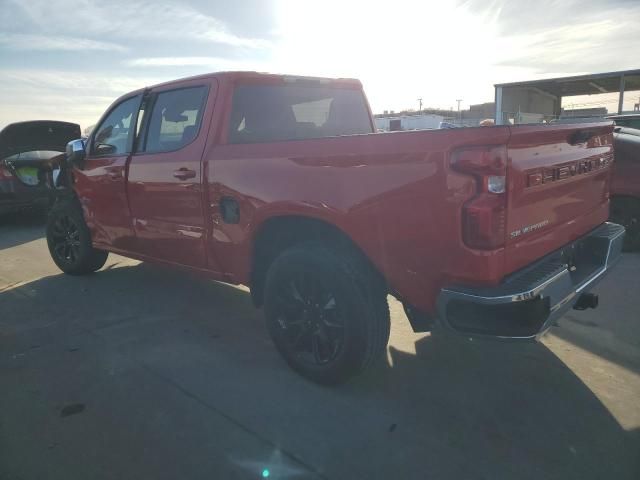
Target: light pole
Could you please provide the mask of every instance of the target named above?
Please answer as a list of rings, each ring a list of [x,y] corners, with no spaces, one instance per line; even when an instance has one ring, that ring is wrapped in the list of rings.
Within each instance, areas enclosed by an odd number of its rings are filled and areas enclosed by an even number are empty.
[[[418,113],[421,113],[422,109],[422,105],[423,99],[420,97],[419,99],[418,97],[419,107]]]
[[[462,101],[462,99],[456,99],[457,105],[458,117],[460,124],[462,123],[461,120],[461,116],[460,105]]]

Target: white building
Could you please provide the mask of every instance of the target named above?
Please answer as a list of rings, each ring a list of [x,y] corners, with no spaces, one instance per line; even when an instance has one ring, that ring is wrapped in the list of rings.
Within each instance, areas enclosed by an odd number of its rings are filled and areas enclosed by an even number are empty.
[[[438,129],[445,117],[432,114],[417,114],[415,115],[393,115],[377,117],[375,119],[377,129],[387,131],[410,130]]]

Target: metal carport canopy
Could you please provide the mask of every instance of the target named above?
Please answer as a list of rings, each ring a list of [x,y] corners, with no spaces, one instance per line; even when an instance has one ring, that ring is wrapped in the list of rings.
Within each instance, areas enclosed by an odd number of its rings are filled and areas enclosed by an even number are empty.
[[[583,75],[548,79],[529,81],[495,84],[496,106],[496,123],[500,124],[504,123],[503,113],[510,113],[514,110],[506,110],[511,106],[505,96],[517,91],[528,91],[538,96],[556,100],[553,105],[554,115],[559,116],[561,108],[561,98],[567,96],[587,95],[605,93],[619,93],[618,113],[622,113],[622,108],[625,90],[629,91],[640,90],[640,69],[631,70]],[[531,113],[547,113],[535,111]]]

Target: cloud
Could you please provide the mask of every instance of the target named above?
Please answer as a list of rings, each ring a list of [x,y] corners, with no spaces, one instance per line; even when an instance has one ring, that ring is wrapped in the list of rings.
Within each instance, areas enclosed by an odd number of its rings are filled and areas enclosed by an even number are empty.
[[[115,43],[99,41],[78,37],[15,33],[6,33],[0,32],[0,46],[13,50],[58,51],[86,51],[90,50],[107,51],[127,51],[126,47]]]
[[[23,15],[43,33],[60,33],[67,30],[70,22],[74,25],[81,26],[83,32],[99,38],[117,39],[154,38],[178,45],[190,41],[212,42],[234,47],[259,48],[267,46],[268,42],[262,39],[239,36],[230,32],[224,23],[216,18],[205,14],[188,5],[164,1],[152,2],[147,0],[139,2],[116,0],[104,3],[85,0],[74,2],[67,0],[10,0]],[[6,22],[11,18],[6,8],[0,19]]]
[[[550,30],[563,26],[576,26],[583,23],[590,23],[602,20],[623,19],[629,19],[635,12],[637,16],[639,4],[637,0],[482,0],[461,0],[457,2],[463,7],[476,15],[493,16],[497,21],[501,35],[508,36],[516,34],[527,34]]]
[[[638,68],[636,53],[640,48],[640,0],[468,0],[432,2],[421,0],[400,0],[394,4],[361,0],[328,0],[313,4],[296,0],[244,0],[232,3],[227,0],[109,0],[0,0],[0,47],[2,58],[0,81],[0,123],[6,119],[49,116],[83,122],[89,111],[99,115],[112,99],[132,89],[180,77],[221,70],[254,70],[319,76],[356,77],[362,79],[375,111],[416,106],[418,96],[429,106],[454,107],[456,98],[464,98],[463,105],[492,100],[494,83],[585,73]],[[100,61],[75,60],[82,51],[99,52]],[[13,71],[25,65],[42,66],[37,70]],[[48,54],[54,49],[62,51],[53,58]]]
[[[240,60],[206,56],[178,56],[174,57],[144,57],[125,60],[123,64],[129,67],[206,67],[206,68],[219,71],[224,70],[258,70],[263,69],[267,66],[264,62],[247,60]]]
[[[38,69],[5,69],[0,76],[0,128],[4,125],[18,121],[40,119],[57,119],[80,123],[84,127],[95,123],[108,106],[118,97],[130,91],[169,80],[170,76],[129,76],[120,74],[116,76],[108,76],[98,72],[74,72],[66,70]]]
[[[496,46],[495,66],[526,67],[534,74],[542,73],[548,76],[552,72],[565,72],[570,73],[611,71],[637,68],[637,61],[632,52],[640,50],[640,38],[637,27],[640,22],[640,3],[636,0],[538,0],[534,2],[527,0],[495,0],[488,2],[484,0],[466,0],[463,6],[475,15],[495,18],[499,42]]]
[[[640,36],[626,36],[625,32],[629,31],[629,26],[621,21],[603,20],[598,22],[588,23],[557,28],[534,34],[515,36],[508,39],[514,45],[519,45],[511,55],[506,55],[495,65],[504,66],[526,66],[536,73],[542,73],[549,77],[551,72],[566,72],[571,74],[590,73],[633,69],[638,67],[636,57],[626,53],[640,50]]]
[[[210,66],[223,64],[229,62],[229,60],[216,57],[147,57],[145,58],[136,58],[127,60],[123,63],[127,66],[136,67],[162,67],[185,66]]]

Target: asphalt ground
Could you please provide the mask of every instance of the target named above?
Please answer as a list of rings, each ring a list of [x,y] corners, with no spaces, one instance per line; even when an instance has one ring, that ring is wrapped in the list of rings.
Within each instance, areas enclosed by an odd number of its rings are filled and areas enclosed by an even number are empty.
[[[272,347],[260,311],[253,309],[247,290],[113,255],[99,273],[81,278],[62,275],[49,258],[40,217],[16,215],[0,218],[0,479],[254,479],[263,478],[401,479],[640,479],[640,254],[628,254],[596,289],[601,298],[598,310],[568,313],[540,344],[499,343],[412,333],[399,303],[391,298],[392,332],[386,360],[345,386],[331,388],[316,386],[292,372]]]

